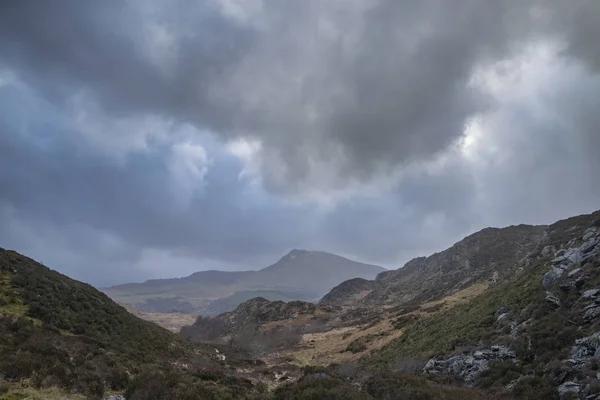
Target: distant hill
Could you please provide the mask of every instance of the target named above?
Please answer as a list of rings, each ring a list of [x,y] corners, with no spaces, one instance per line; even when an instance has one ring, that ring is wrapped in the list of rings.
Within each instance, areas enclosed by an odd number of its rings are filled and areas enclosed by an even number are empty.
[[[257,271],[202,271],[183,278],[172,279],[150,280],[143,283],[131,283],[101,289],[116,301],[144,312],[177,312],[192,313],[211,316],[230,311],[243,302],[254,297],[264,297],[270,300],[297,300],[310,301],[318,299],[339,283],[354,278],[373,279],[386,269],[377,266],[356,262],[340,256],[320,251],[293,250],[274,264]]]
[[[121,392],[131,399],[184,398],[215,398],[214,382],[223,381],[217,390],[224,398],[245,398],[252,394],[252,385],[247,381],[224,375],[225,368],[214,357],[214,348],[185,341],[181,337],[154,324],[138,318],[91,286],[67,277],[15,252],[0,248],[0,399],[46,398],[46,390],[63,390],[67,393],[84,395],[87,399],[100,399],[107,393]],[[210,383],[203,382],[199,374],[209,368],[212,372]],[[69,394],[52,394],[57,398],[71,398]],[[42,391],[40,397],[29,392],[38,390]],[[28,392],[22,394],[20,388],[26,388]],[[2,395],[7,390],[13,394]]]

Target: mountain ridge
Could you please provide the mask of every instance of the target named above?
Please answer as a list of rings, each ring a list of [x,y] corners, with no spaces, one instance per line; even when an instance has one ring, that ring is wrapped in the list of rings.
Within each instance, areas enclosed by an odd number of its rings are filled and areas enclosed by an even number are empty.
[[[413,301],[427,301],[462,289],[477,282],[502,280],[520,267],[521,259],[540,245],[550,225],[529,225],[521,224],[498,228],[488,227],[465,237],[448,248],[430,255],[413,258],[398,269],[381,272],[373,281],[363,282],[358,286],[343,282],[323,297],[322,302],[334,304],[347,304],[358,297],[362,303],[368,304],[405,303]]]
[[[101,289],[116,301],[144,312],[170,312],[174,311],[207,315],[217,315],[223,312],[232,311],[239,303],[235,299],[248,299],[248,292],[254,291],[266,296],[273,300],[293,300],[316,301],[333,287],[345,280],[356,277],[373,278],[386,269],[375,265],[362,263],[327,252],[292,249],[274,263],[256,271],[221,271],[215,270],[199,271],[182,278],[150,280],[142,283],[129,283]]]

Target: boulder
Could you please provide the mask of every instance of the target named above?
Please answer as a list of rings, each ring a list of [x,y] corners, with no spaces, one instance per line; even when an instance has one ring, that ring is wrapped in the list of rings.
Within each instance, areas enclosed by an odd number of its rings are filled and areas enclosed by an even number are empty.
[[[568,381],[560,385],[557,390],[558,390],[559,396],[563,396],[568,393],[574,393],[578,394],[581,388],[580,384],[577,383],[572,381]]]
[[[541,252],[542,257],[545,257],[555,252],[555,247],[553,246],[548,245],[543,248]]]
[[[515,353],[506,346],[492,346],[488,349],[478,350],[471,354],[464,354],[446,358],[441,357],[428,360],[423,370],[424,374],[437,375],[442,372],[455,375],[464,380],[467,384],[472,385],[479,374],[489,368],[489,362],[493,360],[510,360],[516,363]]]
[[[545,288],[549,287],[552,283],[559,279],[563,274],[564,273],[564,269],[554,266],[552,266],[550,271],[547,272],[544,276],[542,282],[542,286]]]
[[[501,322],[502,321],[508,317],[508,313],[504,313],[500,315],[499,315],[496,320],[497,322]]]
[[[592,238],[588,240],[579,248],[579,251],[582,255],[591,252],[597,245],[600,239],[596,238]]]
[[[510,325],[511,330],[510,331],[510,336],[513,340],[517,338],[518,330],[519,332],[519,326],[514,322],[513,321]]]
[[[576,275],[581,272],[581,268],[576,268],[570,271],[569,272],[567,276],[570,277],[574,276],[575,275]]]
[[[585,298],[596,298],[600,292],[600,289],[591,289],[583,292],[582,297]]]
[[[600,356],[600,332],[597,332],[589,336],[581,338],[576,340],[574,345],[571,350],[571,357],[570,362],[574,365],[584,365],[588,363],[595,357]]]
[[[560,289],[565,292],[577,291],[585,284],[585,280],[584,277],[580,276],[574,279],[572,278],[560,284]]]
[[[597,235],[597,228],[595,227],[589,227],[584,233],[582,237],[582,240],[585,242]]]
[[[546,293],[546,297],[545,298],[546,302],[553,306],[558,307],[562,306],[561,305],[560,299],[552,293],[547,291]]]
[[[563,256],[559,256],[553,259],[551,262],[553,265],[557,265],[562,263],[568,260],[568,256],[566,255],[561,255]]]
[[[586,322],[588,322],[600,316],[600,305],[594,304],[591,307],[589,306],[584,309],[585,311],[583,318]]]

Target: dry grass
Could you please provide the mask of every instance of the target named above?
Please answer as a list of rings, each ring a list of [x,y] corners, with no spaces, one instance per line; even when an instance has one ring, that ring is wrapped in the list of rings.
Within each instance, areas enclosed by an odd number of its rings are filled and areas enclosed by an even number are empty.
[[[334,363],[343,363],[355,361],[364,355],[381,348],[402,335],[402,330],[394,328],[395,314],[384,312],[382,320],[373,325],[336,328],[324,332],[304,334],[300,345],[294,348],[278,354],[273,357],[290,356],[294,358],[299,365],[315,365],[324,366]],[[467,303],[488,289],[488,283],[478,283],[439,300],[428,302],[421,305],[417,310],[406,315],[431,316],[450,309],[458,305]],[[360,338],[365,338],[366,350],[354,354],[346,350],[349,344]],[[300,325],[308,322],[308,317],[294,320],[280,321],[262,326],[262,330],[272,325]]]
[[[374,325],[365,329],[361,327],[350,327],[338,328],[325,332],[304,334],[299,349],[290,351],[289,354],[295,359],[297,364],[304,365],[314,365],[325,366],[334,363],[343,363],[357,360],[363,354],[380,348],[401,335],[401,331],[393,329],[392,320],[384,320]],[[373,338],[368,341],[366,349],[362,352],[354,354],[346,350],[348,346],[352,341],[364,336],[369,336]]]
[[[0,273],[0,315],[17,316],[22,316],[26,314],[28,310],[28,306],[24,305],[21,299],[17,297],[11,296],[11,289],[12,289],[10,276],[7,271]]]
[[[485,283],[478,283],[450,295],[439,300],[429,302],[422,304],[416,314],[426,312],[424,313],[432,314],[426,310],[429,309],[435,309],[441,306],[437,312],[448,310],[458,305],[467,303],[473,298],[478,296],[484,292],[489,288],[489,284]]]
[[[180,331],[181,327],[191,325],[194,323],[197,317],[196,315],[180,313],[155,313],[143,312],[127,308],[129,312],[143,319],[152,322],[160,326],[176,333]]]
[[[17,384],[12,387],[5,393],[0,395],[0,400],[84,400],[86,399],[83,395],[70,394],[58,388],[36,389],[29,387],[21,387]]]

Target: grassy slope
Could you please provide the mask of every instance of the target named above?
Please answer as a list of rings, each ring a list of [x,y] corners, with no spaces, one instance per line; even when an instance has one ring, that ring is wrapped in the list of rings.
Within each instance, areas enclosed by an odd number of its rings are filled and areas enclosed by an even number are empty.
[[[223,399],[244,398],[255,391],[249,382],[223,375],[214,359],[210,358],[214,350],[204,346],[191,344],[178,336],[152,323],[139,319],[89,285],[71,279],[47,268],[17,253],[0,249],[0,375],[10,386],[12,394],[5,393],[0,399],[16,398],[19,385],[38,390],[59,387],[69,392],[82,394],[89,398],[99,398],[106,393],[124,391],[137,399],[184,398],[189,395]],[[158,389],[148,390],[148,386],[159,384],[162,395],[154,395]],[[207,369],[213,371],[206,376]]]
[[[402,335],[380,350],[363,357],[361,362],[373,370],[384,371],[394,365],[412,360],[425,360],[433,356],[458,354],[464,351],[493,344],[507,344],[516,351],[518,361],[515,366],[492,362],[492,368],[480,377],[478,385],[483,388],[501,388],[518,378],[522,379],[517,388],[520,398],[536,399],[556,396],[555,388],[562,380],[555,380],[556,375],[581,381],[594,381],[596,372],[593,364],[590,370],[571,370],[560,361],[570,358],[569,352],[576,339],[600,330],[600,321],[584,322],[581,317],[583,307],[590,301],[582,301],[580,294],[585,290],[598,287],[600,283],[600,260],[596,259],[582,267],[581,276],[585,276],[585,284],[577,291],[564,292],[556,284],[548,289],[561,298],[562,306],[555,311],[545,300],[546,289],[541,286],[543,276],[549,269],[551,256],[538,258],[533,265],[510,281],[492,288],[469,302],[435,314],[418,317],[399,314],[396,321],[396,329],[402,330]],[[595,213],[591,216],[576,217],[551,226],[547,245],[564,245],[571,239],[580,237],[582,230],[591,225],[600,225],[599,214]],[[529,321],[527,325],[520,328],[515,340],[509,336],[510,326],[497,322],[497,312],[502,306],[507,310],[509,320],[519,324]]]

